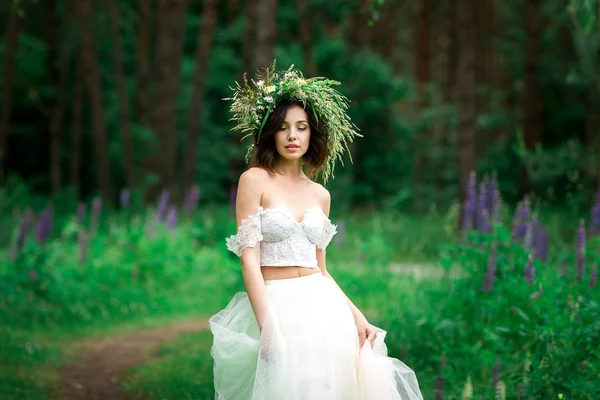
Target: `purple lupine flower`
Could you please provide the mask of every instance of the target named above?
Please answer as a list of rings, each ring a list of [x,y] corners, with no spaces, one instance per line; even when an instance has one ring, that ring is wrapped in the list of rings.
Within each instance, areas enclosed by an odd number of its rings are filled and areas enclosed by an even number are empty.
[[[85,230],[81,230],[80,234],[79,235],[79,260],[83,265],[87,259],[89,244],[89,238],[87,233]]]
[[[82,223],[86,215],[87,209],[87,204],[84,202],[79,202],[77,209],[76,219],[78,223]]]
[[[185,213],[188,213],[193,211],[197,209],[197,206],[199,198],[200,193],[199,188],[198,186],[193,186],[189,191],[184,202],[184,204],[183,209]]]
[[[598,265],[596,262],[592,267],[591,271],[590,272],[590,278],[588,286],[590,289],[594,287],[597,284],[598,280]]]
[[[336,244],[339,248],[340,247],[344,245],[345,233],[345,219],[343,218],[338,219],[337,232]]]
[[[157,208],[156,218],[160,221],[163,221],[167,213],[169,204],[170,196],[170,192],[166,189],[161,192],[161,194]]]
[[[535,270],[534,266],[533,257],[530,255],[527,263],[525,267],[524,276],[525,280],[530,284],[532,285],[534,284]]]
[[[520,241],[525,241],[525,237],[528,231],[528,227],[527,224],[529,221],[531,214],[530,202],[527,196],[523,201],[520,206],[517,210],[515,214],[515,223],[514,230],[515,238]]]
[[[534,216],[532,221],[529,227],[531,232],[528,232],[530,244],[530,250],[533,252],[534,258],[539,258],[537,257],[539,241],[540,223],[538,217]]]
[[[171,206],[168,211],[167,221],[167,225],[169,230],[173,230],[175,227],[177,223],[177,211],[175,207]]]
[[[489,215],[494,215],[496,210],[496,206],[497,194],[498,190],[497,175],[496,171],[494,171],[488,185],[488,201],[487,208],[491,214]]]
[[[51,234],[52,225],[51,222],[52,217],[52,213],[50,209],[46,209],[41,215],[38,223],[36,229],[36,238],[39,244],[42,245],[47,241]]]
[[[484,209],[480,210],[480,214],[478,220],[478,224],[479,224],[478,228],[480,232],[488,234],[490,234],[492,230],[492,227],[490,221],[488,210]]]
[[[600,189],[599,189],[592,209],[591,214],[591,230],[594,235],[600,236]]]
[[[585,221],[581,220],[577,230],[577,245],[576,254],[577,276],[578,280],[581,282],[583,281],[585,265],[586,236]]]
[[[480,186],[477,210],[477,218],[476,225],[478,230],[483,232],[485,228],[485,224],[488,222],[486,217],[484,217],[483,213],[488,211],[487,206],[488,197],[487,192],[487,187],[489,180],[486,175],[483,183]]]
[[[477,205],[477,184],[476,175],[474,171],[472,171],[469,177],[467,189],[467,196],[466,200],[467,202],[467,206],[465,210],[468,214],[468,219],[471,223],[469,229],[476,227]]]
[[[538,228],[537,239],[536,257],[543,262],[547,261],[548,247],[548,232],[546,227],[541,223]]]
[[[125,188],[121,190],[120,195],[120,207],[124,209],[128,207],[130,203],[131,194],[129,189]]]
[[[489,256],[487,262],[487,267],[485,277],[482,286],[481,290],[488,293],[492,290],[495,280],[497,273],[497,244],[494,242]]]
[[[435,382],[435,389],[434,400],[444,400],[445,396],[445,381],[444,372],[446,361],[446,356],[442,355],[439,366],[439,372]]]

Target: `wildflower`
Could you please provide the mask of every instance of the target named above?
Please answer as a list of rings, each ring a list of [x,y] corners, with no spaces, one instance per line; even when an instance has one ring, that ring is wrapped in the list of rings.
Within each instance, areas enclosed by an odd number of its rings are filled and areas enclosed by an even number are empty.
[[[271,93],[275,91],[276,89],[277,88],[273,85],[270,85],[265,88],[266,93],[270,94]]]
[[[283,93],[282,89],[281,91],[280,89],[278,92],[278,95],[282,95]]]
[[[264,85],[264,81],[262,80],[260,80],[256,83],[258,87],[262,87]]]
[[[120,202],[121,208],[127,208],[130,202],[130,190],[125,188],[121,190],[120,195]]]
[[[42,213],[36,229],[36,237],[39,243],[43,245],[51,235],[52,227],[52,219],[53,217],[52,210],[49,208]]]
[[[599,235],[600,237],[600,190],[599,188],[591,213],[591,230],[595,235]]]
[[[166,189],[161,192],[161,196],[158,203],[156,216],[157,220],[161,221],[164,219],[167,212],[170,198],[170,192]]]
[[[535,270],[533,261],[533,257],[530,255],[524,271],[524,277],[527,282],[532,285],[534,284]]]
[[[177,211],[175,207],[170,207],[168,211],[167,221],[167,225],[169,230],[173,230],[175,227],[177,223]]]
[[[267,103],[272,103],[273,101],[273,97],[269,96],[266,96],[265,99],[265,101],[269,102]]]
[[[585,262],[586,236],[585,221],[581,220],[577,230],[577,240],[576,259],[577,273],[577,277],[580,282],[583,281]]]
[[[199,198],[200,192],[198,186],[193,186],[188,193],[185,200],[183,208],[185,212],[190,212],[196,209]]]
[[[478,230],[483,232],[484,228],[484,225],[487,221],[483,214],[487,209],[487,185],[484,179],[484,183],[480,185],[479,199],[478,203],[477,226]],[[486,180],[488,179],[486,175]]]
[[[300,77],[297,81],[298,86],[302,86],[306,84],[306,83],[305,79],[301,78]]]

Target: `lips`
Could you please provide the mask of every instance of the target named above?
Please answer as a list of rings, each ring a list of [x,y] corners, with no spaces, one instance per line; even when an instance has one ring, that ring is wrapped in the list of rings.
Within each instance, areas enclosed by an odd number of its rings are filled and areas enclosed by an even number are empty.
[[[297,145],[287,145],[289,146],[284,146],[288,149],[295,149],[300,147]]]

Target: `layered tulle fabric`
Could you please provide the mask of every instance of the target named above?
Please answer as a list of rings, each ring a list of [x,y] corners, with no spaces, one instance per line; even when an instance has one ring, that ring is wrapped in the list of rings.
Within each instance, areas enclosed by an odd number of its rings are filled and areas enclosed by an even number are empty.
[[[338,400],[423,400],[413,371],[400,361],[387,356],[387,349],[384,342],[386,332],[376,327],[377,339],[372,349],[368,341],[360,350],[356,327],[352,314],[344,296],[334,282],[318,273],[309,276],[266,282],[269,310],[260,334],[247,294],[243,292],[235,295],[226,308],[210,319],[210,327],[214,337],[211,353],[214,359],[215,400],[313,400],[317,399]]]
[[[273,281],[267,281],[267,293],[269,300],[269,311],[260,334],[247,294],[237,293],[227,307],[209,320],[214,339],[211,353],[214,359],[215,400],[313,400],[317,399],[338,400],[423,400],[417,380],[413,371],[397,359],[387,357],[387,349],[384,342],[386,332],[376,327],[377,339],[372,349],[367,341],[360,350],[358,336],[354,319],[343,294],[333,281],[318,273],[306,277]]]

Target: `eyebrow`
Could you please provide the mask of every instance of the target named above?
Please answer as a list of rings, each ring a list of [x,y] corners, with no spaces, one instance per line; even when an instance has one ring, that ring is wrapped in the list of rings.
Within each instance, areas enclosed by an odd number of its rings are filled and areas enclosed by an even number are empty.
[[[304,120],[298,120],[300,121],[296,121],[296,123],[308,123],[308,121]],[[284,120],[282,123],[289,123],[289,122]]]

